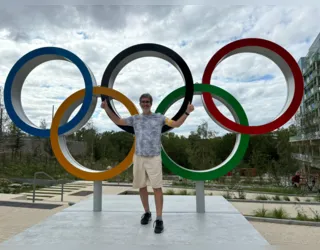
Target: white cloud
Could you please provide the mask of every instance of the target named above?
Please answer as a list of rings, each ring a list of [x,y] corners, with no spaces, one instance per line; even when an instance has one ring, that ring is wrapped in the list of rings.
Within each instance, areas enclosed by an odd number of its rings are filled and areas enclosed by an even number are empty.
[[[90,67],[99,85],[108,63],[120,52],[130,46],[140,43],[159,43],[176,51],[187,63],[192,73],[195,82],[201,82],[203,72],[208,62],[214,53],[228,43],[237,39],[252,37],[268,39],[279,44],[289,51],[297,60],[306,54],[311,44],[320,31],[316,21],[320,16],[320,8],[300,7],[295,8],[235,6],[228,7],[198,6],[99,6],[83,7],[58,6],[54,7],[35,6],[8,10],[2,9],[0,13],[0,87],[4,86],[5,79],[14,63],[23,55],[33,49],[46,46],[62,47],[76,54]],[[240,54],[231,57],[222,62],[213,73],[211,83],[228,91],[240,102],[247,114],[250,125],[261,125],[274,119],[283,107],[286,96],[286,86],[280,69],[268,59],[255,54]],[[50,127],[52,105],[57,109],[66,98],[77,90],[84,88],[84,82],[77,67],[67,62],[51,61],[40,66],[30,73],[22,90],[22,102],[27,115],[35,124],[39,124],[41,119],[45,118]],[[138,107],[138,97],[145,92],[150,92],[154,97],[154,110],[164,97],[177,87],[183,86],[182,78],[179,72],[171,65],[159,58],[144,58],[133,61],[124,67],[116,79],[114,88],[127,96]],[[202,106],[200,96],[194,96],[194,102],[196,109],[181,128],[173,130],[177,133],[187,135],[204,120],[208,121],[211,129],[218,131],[222,134],[227,132],[211,121]],[[93,119],[94,124],[101,132],[107,130],[119,130],[99,108],[100,104],[99,100]],[[171,118],[177,112],[182,102],[181,99],[165,113]],[[115,106],[123,117],[130,114],[122,104],[115,102]],[[216,102],[220,111],[233,121],[231,114],[221,103]]]

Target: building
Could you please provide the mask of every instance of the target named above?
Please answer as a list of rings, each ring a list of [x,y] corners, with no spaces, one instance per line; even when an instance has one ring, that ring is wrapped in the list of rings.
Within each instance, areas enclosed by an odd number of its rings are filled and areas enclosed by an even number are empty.
[[[304,80],[304,95],[303,100],[295,116],[297,131],[297,135],[290,138],[290,142],[294,149],[293,157],[297,159],[301,162],[301,169],[306,175],[317,172],[320,172],[320,32],[317,37],[309,49],[308,53],[306,56],[299,59],[298,63],[302,72]]]

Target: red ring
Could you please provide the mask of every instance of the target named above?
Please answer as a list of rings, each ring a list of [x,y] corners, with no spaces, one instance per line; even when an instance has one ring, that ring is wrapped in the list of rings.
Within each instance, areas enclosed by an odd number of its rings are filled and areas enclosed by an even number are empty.
[[[211,94],[204,92],[203,95],[203,99],[211,115],[223,126],[235,132],[246,134],[261,134],[268,133],[280,127],[290,120],[290,118],[294,116],[300,105],[303,97],[304,85],[303,77],[299,67],[292,55],[280,46],[267,40],[255,38],[248,38],[235,41],[225,46],[212,56],[205,69],[202,80],[202,84],[210,84],[210,81],[213,71],[218,64],[226,55],[235,50],[243,47],[254,46],[265,48],[270,50],[282,57],[291,69],[294,78],[295,88],[292,101],[287,110],[279,117],[275,120],[264,125],[254,126],[245,126],[234,122],[225,117],[218,109],[214,103]]]

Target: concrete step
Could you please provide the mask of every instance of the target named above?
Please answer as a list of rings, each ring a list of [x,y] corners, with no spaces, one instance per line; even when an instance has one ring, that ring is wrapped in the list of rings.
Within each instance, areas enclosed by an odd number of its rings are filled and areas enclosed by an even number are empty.
[[[62,188],[67,189],[79,189],[79,187],[74,187],[70,186],[72,187],[68,186],[65,186]],[[61,186],[52,186],[48,187],[43,187],[46,188],[52,188],[61,189]]]
[[[55,188],[57,189],[53,188],[42,188],[44,189],[35,190],[38,191],[52,191],[56,192],[60,191],[61,193],[61,188]],[[76,191],[79,189],[63,189],[64,192],[71,192]]]
[[[93,185],[77,185],[71,184],[73,185],[68,184],[64,184],[64,187],[68,187],[79,188],[85,188],[91,186]],[[61,184],[57,184],[59,185],[54,185],[51,187],[61,187]]]
[[[68,187],[64,186],[63,189],[68,190],[74,190],[85,189],[88,187]],[[57,187],[59,186],[55,186],[53,187],[47,187],[50,189],[54,189],[61,190],[62,187],[61,186]]]
[[[69,185],[93,185],[94,182],[93,181],[89,181],[87,182],[72,182],[66,183]]]
[[[47,191],[40,191],[38,190],[34,193],[37,195],[37,194],[41,194],[56,195],[61,195],[61,192]],[[33,194],[33,192],[27,192],[24,194]]]
[[[44,201],[44,199],[39,198],[35,198],[35,201]],[[33,200],[32,196],[31,198],[27,197],[27,200]]]
[[[37,194],[36,192],[35,197],[36,197],[51,198],[55,196],[55,195],[40,194]],[[33,197],[33,194],[26,194],[28,198],[29,197]]]

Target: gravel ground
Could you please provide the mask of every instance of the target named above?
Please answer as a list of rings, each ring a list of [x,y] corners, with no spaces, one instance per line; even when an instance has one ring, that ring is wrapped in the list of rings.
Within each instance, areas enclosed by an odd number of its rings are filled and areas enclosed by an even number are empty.
[[[0,206],[0,242],[4,241],[23,231],[32,226],[42,221],[48,217],[68,207],[67,203],[62,206],[54,209],[38,209],[30,208],[12,207]]]
[[[305,249],[319,249],[320,243],[320,227],[299,226],[295,225],[286,225],[269,223],[261,222],[250,222],[271,245],[277,245],[281,246],[288,245],[296,247],[300,246],[305,247],[309,247]],[[316,248],[308,248],[316,246]]]

